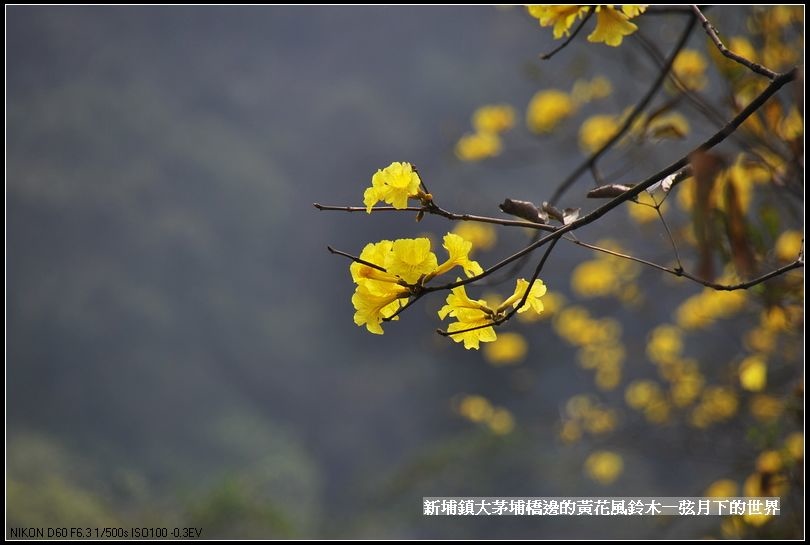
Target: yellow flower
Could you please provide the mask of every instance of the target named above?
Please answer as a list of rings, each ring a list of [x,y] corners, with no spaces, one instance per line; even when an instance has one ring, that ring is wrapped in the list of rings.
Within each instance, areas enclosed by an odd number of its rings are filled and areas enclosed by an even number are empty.
[[[511,413],[506,409],[498,407],[493,411],[491,417],[487,420],[487,424],[492,432],[498,435],[508,435],[514,428],[514,420]]]
[[[772,450],[768,450],[761,453],[757,459],[756,466],[757,471],[761,473],[775,473],[782,469],[782,458],[778,451]]]
[[[655,328],[650,334],[646,350],[648,358],[655,363],[664,364],[676,360],[680,357],[683,347],[682,331],[676,326],[667,324],[663,324]]]
[[[777,419],[782,413],[784,408],[784,404],[779,398],[764,394],[759,394],[752,397],[749,407],[750,412],[755,419],[762,422],[771,422]]]
[[[389,289],[384,286],[378,286],[378,282],[389,283],[397,283],[400,279],[395,275],[358,262],[353,262],[350,266],[350,271],[353,281],[358,284],[365,283],[371,292],[379,291],[384,292]],[[387,240],[383,240],[377,243],[370,243],[365,246],[359,257],[361,260],[383,267],[390,252],[394,242]]]
[[[552,89],[550,90],[540,91],[533,96],[528,106],[526,120],[528,126],[530,130],[536,133],[547,133],[552,131],[560,122],[573,114],[576,109],[576,105],[573,99],[566,93],[559,90]]]
[[[622,5],[622,12],[629,18],[633,18],[644,13],[649,5]]]
[[[496,156],[500,153],[502,148],[500,139],[497,134],[488,132],[478,132],[466,134],[456,143],[455,154],[459,160],[472,162]]]
[[[749,391],[760,391],[765,388],[767,380],[767,366],[765,361],[761,356],[755,355],[745,359],[740,363],[739,370],[739,378],[742,388]]]
[[[484,300],[474,301],[467,296],[464,286],[460,286],[452,289],[446,300],[446,304],[437,312],[442,320],[449,316],[454,317],[458,320],[450,324],[447,329],[450,338],[457,342],[463,342],[466,349],[479,349],[479,342],[490,342],[495,341],[497,337],[494,329],[491,325],[494,312],[489,308]],[[451,333],[472,328],[478,328],[471,331],[466,331],[456,334]]]
[[[594,100],[604,98],[610,95],[613,89],[610,80],[603,76],[596,76],[590,81],[584,79],[580,79],[575,82],[572,88],[571,96],[577,104],[584,104]]]
[[[449,255],[448,259],[430,274],[430,278],[447,272],[456,266],[462,267],[467,277],[475,276],[483,273],[483,270],[477,261],[469,260],[469,254],[472,248],[472,243],[466,240],[457,234],[449,233],[443,238],[443,246],[447,251]]]
[[[796,230],[789,230],[782,233],[778,238],[775,244],[775,254],[779,260],[787,262],[793,261],[797,259],[802,249],[803,236],[801,232]]]
[[[494,411],[492,404],[485,397],[478,395],[467,395],[460,401],[458,408],[458,412],[464,417],[473,422],[484,422],[490,419]]]
[[[739,487],[735,481],[728,479],[723,479],[712,482],[706,490],[703,495],[705,497],[722,498],[737,497]]]
[[[484,300],[471,300],[466,293],[465,286],[462,285],[452,289],[446,300],[446,304],[438,311],[439,318],[444,320],[447,316],[456,317],[465,311],[477,311],[490,316],[493,312]]]
[[[589,477],[595,481],[603,485],[608,485],[615,481],[623,471],[623,460],[620,455],[609,451],[596,451],[587,458],[585,464],[585,470]]]
[[[677,112],[672,112],[667,114],[657,116],[650,121],[646,127],[645,134],[654,139],[684,139],[690,130],[689,123],[683,115]]]
[[[430,249],[431,245],[429,238],[417,238],[415,239],[399,239],[393,242],[391,250],[386,257],[384,268],[390,273],[397,275],[409,284],[414,284],[423,276],[433,272],[437,267],[437,257]]]
[[[791,459],[797,461],[803,459],[804,449],[804,437],[802,432],[794,432],[785,439],[785,449],[787,456]]]
[[[517,363],[524,359],[528,350],[528,346],[526,341],[523,336],[517,333],[506,332],[499,335],[497,340],[485,346],[484,350],[484,354],[487,360],[495,366],[509,365]]]
[[[409,162],[393,162],[387,168],[378,170],[372,177],[372,186],[364,192],[364,203],[367,208],[367,212],[371,214],[371,209],[376,202],[383,201],[390,204],[398,209],[405,209],[408,204],[408,198],[417,196],[419,190],[420,178]]]
[[[574,292],[579,295],[586,298],[605,296],[615,292],[619,286],[619,280],[617,272],[607,260],[601,259],[595,259],[593,260],[585,261],[576,266],[571,277],[571,285]]]
[[[474,248],[485,250],[491,249],[494,245],[497,239],[497,235],[495,229],[489,224],[470,221],[462,221],[457,224],[452,232],[471,242]]]
[[[517,313],[522,313],[532,309],[538,314],[543,313],[544,307],[541,297],[546,293],[547,289],[542,280],[536,279],[532,285],[524,305],[518,309]],[[522,279],[517,279],[516,286],[514,293],[501,304],[498,310],[500,312],[511,306],[518,307],[526,291],[529,287],[529,281]]]
[[[564,35],[569,35],[571,27],[577,19],[582,17],[588,10],[588,6],[568,5],[528,5],[527,9],[530,15],[538,20],[541,27],[553,26],[553,35],[555,39],[559,39]]]
[[[638,28],[635,24],[631,23],[628,16],[608,5],[601,5],[596,8],[597,12],[597,21],[595,29],[588,37],[588,41],[596,43],[604,43],[609,46],[618,47],[622,42],[624,37],[634,33]],[[630,11],[638,15],[638,11]]]
[[[472,124],[478,133],[489,133],[496,134],[512,128],[515,122],[515,111],[513,107],[503,104],[496,105],[488,105],[480,107],[473,113]]]
[[[636,380],[629,384],[625,391],[625,400],[628,405],[635,409],[640,410],[655,402],[664,399],[660,387],[654,382],[650,380]]]
[[[592,153],[597,151],[617,133],[620,127],[619,119],[612,115],[600,114],[589,117],[581,126],[579,133],[579,143],[582,150],[587,153]]]
[[[672,69],[674,74],[681,82],[685,87],[691,90],[699,90],[704,88],[708,82],[705,74],[707,67],[707,62],[701,53],[692,49],[684,49],[678,54],[673,63]]]
[[[384,318],[389,318],[401,307],[401,298],[408,298],[408,289],[392,284],[389,293],[374,293],[364,284],[358,285],[352,298],[352,302],[355,309],[354,322],[359,326],[365,325],[368,331],[375,334],[384,334],[381,324]]]
[[[465,349],[479,349],[480,342],[491,342],[496,340],[497,336],[494,329],[490,324],[492,323],[491,318],[483,312],[479,310],[471,310],[465,309],[455,311],[455,316],[458,321],[452,323],[448,326],[447,331],[455,342],[463,342]],[[464,332],[454,334],[460,331]],[[464,330],[473,329],[470,331]]]

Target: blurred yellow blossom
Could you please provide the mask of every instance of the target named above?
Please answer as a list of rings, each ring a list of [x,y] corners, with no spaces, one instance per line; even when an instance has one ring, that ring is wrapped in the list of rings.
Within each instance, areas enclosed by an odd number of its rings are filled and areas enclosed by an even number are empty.
[[[487,424],[493,433],[497,435],[505,435],[512,432],[514,428],[514,420],[512,414],[507,410],[503,408],[496,408],[490,417],[487,421]]]
[[[683,347],[683,343],[682,330],[676,326],[669,324],[664,324],[657,327],[649,333],[646,350],[647,356],[653,363],[665,363],[675,360],[680,357]]]
[[[790,262],[796,260],[802,250],[803,235],[801,231],[793,230],[789,230],[782,233],[778,238],[775,244],[775,253],[778,259],[785,262]]]
[[[485,397],[478,395],[469,395],[462,398],[458,406],[458,412],[464,417],[473,422],[483,422],[489,419],[492,415],[494,410],[492,405]]]
[[[576,266],[571,276],[571,286],[573,291],[579,296],[587,298],[605,296],[615,293],[619,285],[619,280],[615,270],[608,261],[600,259],[584,261]]]
[[[418,196],[421,179],[410,163],[404,162],[393,162],[388,167],[379,170],[372,176],[372,186],[367,189],[364,194],[364,203],[367,208],[367,212],[371,213],[371,209],[379,200],[390,204],[399,210],[407,207],[409,198]]]
[[[737,497],[739,486],[735,481],[728,479],[720,479],[710,484],[708,488],[704,492],[702,496],[716,498],[724,498]]]
[[[507,332],[499,335],[496,341],[487,344],[484,348],[484,356],[490,363],[496,366],[508,365],[518,363],[524,359],[528,350],[528,345],[523,336],[517,333]]]
[[[492,248],[497,240],[496,230],[492,225],[488,224],[470,221],[463,221],[456,224],[452,232],[460,236],[464,239],[470,241],[475,249],[488,250]]]
[[[562,423],[559,436],[564,443],[572,443],[578,441],[582,435],[582,431],[580,425],[575,421],[569,420]]]
[[[753,355],[744,359],[739,366],[739,378],[742,388],[749,391],[760,391],[765,388],[767,380],[767,366],[763,357],[759,355]]]
[[[582,79],[578,79],[572,87],[571,96],[577,104],[585,104],[594,100],[605,98],[611,94],[613,90],[610,80],[603,76],[595,76],[592,80]]]
[[[804,436],[802,432],[794,432],[785,439],[785,451],[789,458],[797,461],[803,459],[804,449]]]
[[[518,314],[517,316],[520,321],[531,322],[548,319],[552,317],[562,308],[565,303],[565,298],[561,293],[548,291],[543,297],[544,311],[540,314],[532,312],[526,312]]]
[[[480,133],[489,133],[496,134],[512,128],[515,122],[515,111],[513,107],[503,104],[498,104],[494,105],[486,105],[479,108],[473,113],[472,124],[476,131]]]
[[[781,122],[778,128],[781,138],[785,140],[791,140],[800,138],[803,134],[803,118],[797,107],[793,106]]]
[[[677,112],[672,112],[665,114],[656,116],[646,124],[645,131],[645,135],[651,138],[659,140],[662,139],[682,139],[686,137],[690,130],[690,126],[686,118],[681,114]]]
[[[661,390],[658,384],[650,380],[637,380],[630,383],[625,390],[625,400],[628,405],[634,409],[641,410],[650,404],[663,398]]]
[[[602,485],[608,485],[614,482],[620,476],[623,471],[624,465],[622,457],[618,454],[614,452],[601,450],[593,453],[585,460],[585,470],[587,475],[593,480]]]
[[[704,56],[696,50],[690,49],[684,49],[678,54],[673,63],[672,69],[674,74],[687,89],[694,90],[699,90],[704,88],[707,83],[707,78],[705,73],[708,65]]]
[[[499,155],[502,149],[501,140],[497,134],[486,132],[476,132],[463,135],[456,144],[455,151],[457,158],[463,161],[469,161],[473,162]]]
[[[759,394],[752,397],[749,404],[749,408],[751,413],[754,418],[761,422],[768,422],[776,420],[782,414],[784,405],[782,401],[774,396],[763,394]]]
[[[556,39],[569,35],[571,27],[577,19],[582,17],[588,10],[589,6],[569,5],[527,5],[528,13],[539,21],[540,26],[545,27],[553,25],[553,36]]]
[[[528,128],[535,133],[547,133],[556,128],[559,123],[574,113],[576,109],[575,101],[565,92],[553,89],[538,92],[532,98],[527,109],[526,120]]]
[[[757,471],[761,473],[775,473],[781,470],[783,465],[782,462],[782,458],[779,452],[774,450],[768,450],[761,453],[757,459],[756,466]]]
[[[584,121],[580,128],[579,135],[579,143],[582,150],[587,153],[594,153],[603,147],[618,131],[620,127],[620,121],[617,116],[606,114],[598,114],[590,117]]]
[[[772,351],[775,347],[777,339],[777,336],[774,331],[761,327],[757,327],[748,331],[743,338],[745,347],[751,351],[765,353]]]

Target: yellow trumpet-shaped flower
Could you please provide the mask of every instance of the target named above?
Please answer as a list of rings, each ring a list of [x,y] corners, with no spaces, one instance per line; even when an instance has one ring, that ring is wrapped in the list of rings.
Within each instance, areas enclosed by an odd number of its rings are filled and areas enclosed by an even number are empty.
[[[396,283],[400,280],[396,275],[382,271],[365,263],[353,262],[350,266],[350,271],[353,281],[358,284],[365,283],[371,292],[383,293],[388,289],[384,286],[378,286],[378,282],[387,283]],[[365,246],[359,257],[362,261],[383,267],[387,257],[390,254],[393,242],[389,240],[383,240],[376,243],[370,243]]]
[[[462,268],[467,276],[470,277],[483,273],[483,270],[476,260],[469,260],[469,254],[472,249],[472,243],[458,235],[453,233],[448,233],[443,240],[443,246],[447,251],[449,255],[448,259],[437,267],[431,276],[435,276],[446,273],[454,267],[458,266]]]
[[[538,314],[543,313],[544,307],[541,297],[546,294],[547,288],[541,279],[536,279],[532,285],[524,305],[518,309],[517,313],[522,313],[531,309]],[[529,282],[521,278],[517,279],[516,286],[514,293],[501,304],[498,310],[500,312],[511,306],[518,307],[526,292],[529,287]]]
[[[452,323],[448,326],[447,331],[455,342],[463,342],[465,349],[479,349],[480,342],[491,342],[496,340],[497,336],[494,328],[490,325],[492,322],[490,317],[481,310],[460,309],[454,314],[458,321]]]
[[[406,288],[391,283],[387,293],[372,292],[366,284],[359,284],[352,298],[353,305],[356,310],[354,321],[359,326],[365,325],[368,331],[375,334],[383,334],[384,332],[381,326],[383,319],[391,317],[401,306],[401,298],[406,298],[409,292]]]
[[[372,186],[365,190],[363,201],[369,214],[374,204],[382,200],[400,210],[407,207],[409,198],[419,195],[419,186],[421,181],[418,174],[413,168],[411,164],[406,162],[393,162],[388,167],[379,170],[372,176]]]
[[[622,42],[624,37],[634,33],[638,28],[635,24],[629,21],[629,17],[623,12],[615,9],[609,5],[601,5],[596,8],[597,12],[597,22],[596,27],[592,33],[587,37],[588,41],[598,43],[604,43],[609,46],[618,47]],[[629,11],[637,15],[640,12],[637,9]],[[637,8],[639,6],[631,6]]]
[[[569,35],[571,28],[576,20],[584,15],[589,10],[588,6],[572,5],[528,5],[527,9],[530,15],[538,20],[540,25],[544,27],[553,26],[553,34],[555,39],[559,39],[564,35]]]
[[[423,237],[414,239],[399,239],[393,242],[390,252],[386,255],[385,268],[388,272],[398,276],[409,284],[414,284],[424,275],[432,273],[437,267],[437,257],[431,250],[431,244],[429,239]]]
[[[465,287],[463,285],[452,289],[446,300],[446,304],[438,311],[439,318],[444,320],[447,316],[458,317],[459,313],[470,310],[479,311],[483,314],[491,315],[493,312],[488,306],[486,302],[482,299],[478,300],[473,300],[468,297]]]

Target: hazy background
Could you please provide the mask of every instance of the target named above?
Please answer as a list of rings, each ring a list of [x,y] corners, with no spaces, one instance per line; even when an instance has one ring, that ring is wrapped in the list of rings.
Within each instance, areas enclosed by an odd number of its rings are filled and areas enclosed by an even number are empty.
[[[575,142],[577,123],[568,123],[555,137],[533,139],[520,128],[507,145],[513,155],[486,165],[461,164],[452,156],[454,141],[469,128],[469,115],[480,104],[509,101],[522,112],[533,93],[546,86],[569,89],[578,76],[608,75],[617,89],[600,107],[617,112],[642,95],[654,70],[639,50],[577,44],[543,65],[536,56],[552,47],[550,34],[518,8],[221,8],[7,7],[7,513],[9,526],[199,526],[207,537],[700,537],[718,521],[637,519],[428,518],[421,516],[422,495],[700,495],[709,481],[743,470],[734,461],[755,456],[740,430],[697,432],[629,425],[602,445],[561,446],[556,436],[561,404],[574,393],[593,391],[592,380],[546,323],[516,326],[533,346],[529,359],[517,368],[492,368],[480,356],[434,334],[441,297],[427,298],[378,338],[353,325],[348,262],[326,252],[326,244],[357,254],[366,242],[430,232],[440,238],[451,226],[440,217],[414,224],[412,216],[318,213],[311,203],[358,204],[373,172],[393,161],[413,161],[443,206],[495,216],[504,197],[542,201],[581,157]],[[588,303],[595,315],[621,318],[628,350],[627,376],[645,367],[644,342],[649,326],[668,320],[676,303],[697,287],[679,284],[677,291],[656,272],[644,271],[640,282],[655,295],[631,312],[607,300]],[[451,399],[460,393],[480,393],[514,412],[518,429],[507,437],[494,436],[453,414]],[[669,256],[660,233],[633,229],[625,214],[616,214],[582,233],[587,240],[611,233],[652,258]],[[614,485],[604,488],[584,478],[581,464],[595,446],[608,446],[625,456],[625,473]],[[569,294],[569,272],[589,253],[562,243],[542,275],[550,288]],[[689,349],[704,362],[723,356],[723,342],[740,343],[732,324],[715,332],[719,342]],[[683,23],[661,17],[646,26],[668,51]],[[637,160],[636,177],[668,163],[686,143]],[[481,260],[491,264],[525,244],[525,233],[513,232]],[[621,406],[621,388],[605,398]]]

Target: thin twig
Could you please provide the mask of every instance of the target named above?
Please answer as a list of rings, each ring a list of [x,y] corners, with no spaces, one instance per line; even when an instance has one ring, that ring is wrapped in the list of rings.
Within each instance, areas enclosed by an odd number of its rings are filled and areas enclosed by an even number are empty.
[[[672,268],[640,258],[591,244],[569,237],[562,237],[574,244],[617,257],[640,263],[678,277],[686,278],[704,286],[719,291],[732,291],[746,289],[789,271],[804,266],[803,260],[798,259],[791,263],[778,268],[757,278],[736,284],[730,285],[719,284],[701,279],[692,274],[685,271],[681,268]]]
[[[635,120],[651,101],[665,80],[676,57],[686,44],[695,24],[695,17],[691,17],[676,45],[653,83],[625,120],[623,124],[615,134],[596,151],[592,154],[582,163],[564,180],[559,185],[549,200],[550,204],[556,204],[562,196],[579,178],[585,172],[608,150],[623,137],[630,128]]]
[[[336,249],[328,245],[327,248],[330,253],[340,255],[348,258],[355,262],[368,266],[383,272],[388,273],[386,269],[380,266],[370,262],[364,260],[358,257]]]
[[[761,65],[743,57],[729,50],[721,41],[714,26],[708,20],[697,5],[693,5],[692,10],[701,23],[706,33],[721,53],[726,57],[746,67],[756,73],[766,77],[773,81],[779,74]]]
[[[669,226],[664,217],[660,209],[663,199],[661,203],[656,202],[656,206],[654,207],[665,229],[677,261],[679,269],[683,269],[683,268],[679,252],[672,233]],[[653,199],[655,201],[654,196]]]
[[[532,229],[548,231],[555,231],[555,226],[526,221],[512,220],[478,215],[453,213],[434,204],[430,206],[411,206],[404,208],[396,208],[392,206],[378,206],[371,209],[372,212],[383,212],[387,211],[394,212],[412,211],[425,213],[440,216],[453,221],[468,221],[495,224],[504,226],[521,227]],[[364,212],[368,211],[365,207],[355,206],[325,205],[318,203],[313,203],[313,206],[319,210],[326,211]]]
[[[557,53],[566,47],[579,33],[587,22],[595,12],[595,7],[592,6],[576,28],[565,41],[551,51],[540,56],[541,60],[547,60],[553,57]]]

